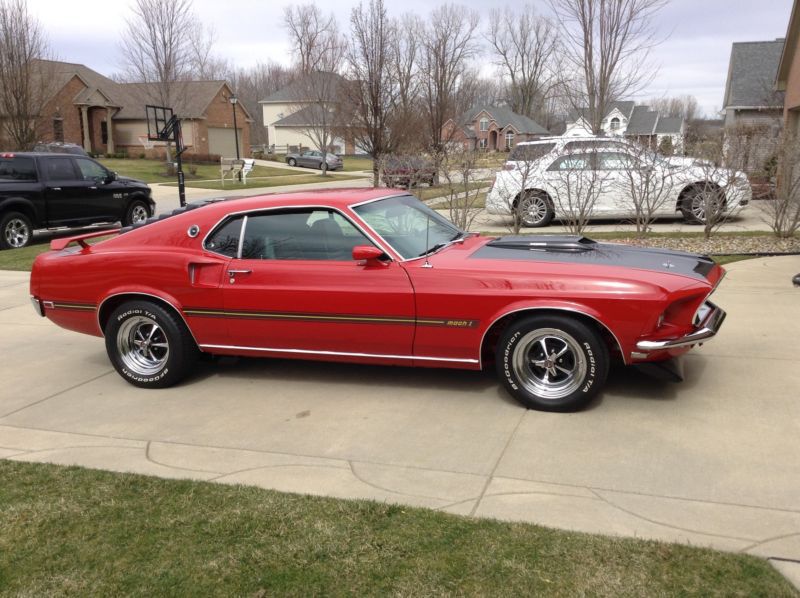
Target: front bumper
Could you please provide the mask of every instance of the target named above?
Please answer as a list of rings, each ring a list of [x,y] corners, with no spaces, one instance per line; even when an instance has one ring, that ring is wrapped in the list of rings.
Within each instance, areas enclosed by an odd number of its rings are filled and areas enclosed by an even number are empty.
[[[648,353],[689,346],[702,343],[712,338],[716,335],[725,319],[726,312],[711,302],[707,300],[698,311],[697,318],[699,322],[694,331],[680,338],[654,341],[643,340],[636,343],[637,350],[643,353]]]

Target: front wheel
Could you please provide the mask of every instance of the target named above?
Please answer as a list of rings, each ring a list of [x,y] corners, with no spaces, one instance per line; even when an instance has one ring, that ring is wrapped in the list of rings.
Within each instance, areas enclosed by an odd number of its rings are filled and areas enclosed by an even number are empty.
[[[104,330],[106,349],[113,366],[124,379],[135,386],[147,388],[164,388],[177,383],[187,375],[197,358],[199,352],[189,331],[179,318],[159,305],[148,301],[130,301],[121,305],[112,313]]]
[[[291,158],[287,160],[288,165],[293,167],[297,165],[297,161],[293,158]]]
[[[503,335],[497,347],[496,360],[497,373],[502,383],[517,400],[528,408],[547,411],[573,411],[585,406],[605,383],[609,365],[609,356],[607,347],[595,330],[581,321],[563,316],[535,315],[511,324]]]
[[[519,218],[524,226],[533,228],[544,227],[550,224],[554,216],[554,210],[549,198],[543,193],[527,192],[523,194],[515,208],[516,212],[515,217]]]
[[[680,210],[686,222],[696,224],[705,224],[710,218],[712,222],[718,220],[724,205],[724,194],[720,189],[714,188],[695,188],[686,194],[680,205]]]
[[[33,231],[31,221],[26,215],[18,212],[8,212],[0,216],[0,249],[18,249],[26,246],[32,241]]]
[[[146,221],[150,214],[147,204],[141,200],[135,200],[129,205],[124,217],[123,222],[124,227],[142,223]]]

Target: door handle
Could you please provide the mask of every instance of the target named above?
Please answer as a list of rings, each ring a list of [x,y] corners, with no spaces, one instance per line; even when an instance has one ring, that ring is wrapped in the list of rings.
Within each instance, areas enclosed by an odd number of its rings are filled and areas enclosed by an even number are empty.
[[[97,190],[97,187],[95,186],[91,186],[89,187],[88,188],[88,189],[93,190]]]
[[[252,273],[252,270],[248,269],[230,269],[232,270],[228,270],[228,276],[233,277],[238,274],[248,274]]]
[[[50,190],[55,191],[60,191],[63,189],[60,187],[51,187]]]

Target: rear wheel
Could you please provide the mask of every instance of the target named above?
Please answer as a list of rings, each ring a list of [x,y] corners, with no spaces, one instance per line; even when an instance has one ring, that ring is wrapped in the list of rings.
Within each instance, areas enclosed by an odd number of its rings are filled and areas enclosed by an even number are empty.
[[[0,249],[15,249],[25,247],[31,242],[33,234],[32,225],[30,219],[24,214],[17,212],[8,212],[0,216]]]
[[[554,217],[554,209],[548,197],[543,192],[537,192],[527,191],[522,194],[516,206],[516,210],[517,216],[525,227],[530,227],[535,228],[548,226]]]
[[[724,194],[719,188],[695,188],[688,192],[681,201],[680,208],[682,214],[686,222],[698,224],[705,224],[710,215],[712,222],[718,218],[724,206]]]
[[[608,372],[609,358],[607,346],[594,329],[579,320],[563,316],[539,315],[526,318],[511,324],[501,338],[497,348],[496,361],[497,373],[502,383],[517,400],[528,408],[549,411],[569,411],[579,409],[588,403],[604,384]]]
[[[105,328],[105,339],[107,352],[112,363],[119,374],[132,385],[147,388],[161,388],[170,386],[178,382],[188,374],[197,358],[199,352],[185,324],[172,313],[157,304],[147,301],[130,301],[119,306],[111,315]]]
[[[147,204],[141,200],[134,200],[128,207],[123,222],[124,227],[145,222],[150,215]]]

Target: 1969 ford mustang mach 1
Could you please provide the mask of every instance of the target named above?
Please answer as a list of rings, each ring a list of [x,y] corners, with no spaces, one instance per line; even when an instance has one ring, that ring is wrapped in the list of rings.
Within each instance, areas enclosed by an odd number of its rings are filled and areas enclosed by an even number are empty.
[[[572,410],[585,405],[602,387],[612,360],[630,365],[669,361],[715,335],[726,314],[707,299],[725,274],[709,257],[601,243],[573,236],[486,237],[462,231],[407,193],[383,188],[283,194],[232,200],[205,202],[123,229],[112,238],[89,245],[87,235],[52,241],[50,251],[36,258],[29,287],[36,311],[64,328],[104,338],[108,354],[119,375],[138,387],[171,386],[185,377],[201,353],[471,369],[480,369],[493,363],[502,385],[526,407],[548,410]]]

